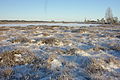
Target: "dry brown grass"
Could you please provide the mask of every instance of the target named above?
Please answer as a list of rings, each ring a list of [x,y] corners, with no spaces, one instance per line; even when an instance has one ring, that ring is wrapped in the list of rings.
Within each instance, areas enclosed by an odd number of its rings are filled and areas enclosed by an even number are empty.
[[[82,33],[89,32],[89,30],[87,29],[82,28],[84,29],[75,29],[70,32],[75,33]]]
[[[56,26],[43,26],[42,25],[43,29],[48,30],[55,30],[53,29],[58,27]]]
[[[5,27],[0,27],[0,31],[6,31],[11,30],[9,28]]]
[[[43,45],[56,46],[60,46],[71,45],[73,44],[69,41],[57,38],[51,37],[47,37],[49,38],[41,38],[39,42],[38,41],[38,45]]]
[[[8,38],[4,36],[0,36],[0,41],[7,39]]]
[[[59,80],[75,80],[69,75],[64,74],[66,75],[61,75],[56,79]]]
[[[65,68],[62,72],[62,74],[57,77],[57,80],[74,80],[74,76],[73,78],[74,74],[73,76],[72,74],[68,68]]]
[[[98,46],[98,45],[92,49],[97,52],[97,51],[104,50],[105,50],[105,48],[101,46]]]
[[[92,79],[97,80],[109,80],[107,79],[113,80],[109,78],[112,78],[114,79],[117,78],[117,76],[120,76],[120,75],[112,73],[111,70],[112,69],[117,68],[115,67],[120,68],[120,61],[119,60],[114,58],[115,57],[108,57],[110,58],[106,58],[92,59],[92,60],[91,64],[87,66],[86,70],[89,75],[90,75]],[[108,77],[105,77],[106,73],[110,73],[110,72],[115,75],[108,75]]]
[[[42,43],[49,44],[54,44],[57,40],[54,38],[45,38],[47,39],[42,39]]]
[[[0,35],[3,35],[3,32],[0,31]]]
[[[73,48],[71,49],[69,49],[65,51],[63,51],[63,54],[71,55],[75,55],[77,49]]]
[[[24,43],[30,42],[32,41],[25,37],[18,37],[9,41],[13,43],[19,43],[17,42]]]
[[[51,45],[49,46],[57,45],[58,42],[59,44],[59,40],[55,38],[51,38],[53,37],[49,38],[41,38],[40,42],[41,41],[42,42],[38,44],[40,45],[42,44]]]
[[[118,50],[119,52],[120,48],[120,44],[114,43],[110,43],[108,44],[110,49],[113,50]]]
[[[50,36],[50,34],[46,33],[42,33],[43,36]]]
[[[13,72],[12,68],[7,68],[0,70],[0,76],[4,76],[5,77],[10,76]]]
[[[101,74],[103,74],[101,73],[105,70],[104,69],[101,65],[100,63],[96,62],[96,60],[92,60],[94,61],[89,65],[88,64],[87,71],[88,73],[93,74],[99,74],[97,73]]]
[[[0,66],[9,66],[20,65],[30,63],[35,57],[35,55],[27,50],[25,49],[21,49],[23,50],[16,50],[5,52],[0,54]]]

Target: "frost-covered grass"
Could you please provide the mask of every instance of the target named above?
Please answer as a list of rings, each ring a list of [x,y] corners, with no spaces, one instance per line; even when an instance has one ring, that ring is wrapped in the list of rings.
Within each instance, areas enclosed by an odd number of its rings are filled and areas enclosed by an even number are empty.
[[[1,54],[0,55],[0,66],[11,66],[18,65],[27,64],[32,61],[35,57],[33,53],[31,53],[28,51],[24,49],[20,50],[7,51]]]
[[[3,80],[11,79],[34,80],[32,79],[39,80],[119,80],[120,78],[120,30],[120,26],[114,26],[116,27],[109,26],[107,25],[106,27],[102,26],[97,27],[79,27],[63,26],[65,27],[53,25],[55,26],[45,26],[47,25],[41,26],[43,25],[39,26],[38,25],[34,26],[30,25],[32,26],[25,26],[19,27],[21,26],[14,27],[16,26],[6,27],[0,27],[0,79]]]

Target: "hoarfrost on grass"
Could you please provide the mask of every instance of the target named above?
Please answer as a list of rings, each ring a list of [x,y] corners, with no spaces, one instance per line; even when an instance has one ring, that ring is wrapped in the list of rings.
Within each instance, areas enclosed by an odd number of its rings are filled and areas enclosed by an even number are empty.
[[[72,24],[48,23],[44,24],[44,26],[41,22],[41,24],[29,24],[22,25],[24,24],[11,25],[9,24],[3,25],[7,27],[0,27],[0,36],[4,36],[8,38],[1,38],[0,45],[0,78],[3,79],[56,79],[61,79],[65,80],[66,79],[91,80],[96,79],[94,80],[100,79],[104,80],[109,79],[120,79],[120,74],[119,76],[120,70],[120,53],[120,48],[119,27],[111,28],[113,27],[104,27],[98,26],[89,27],[87,23],[84,27],[80,27],[84,25],[78,24]],[[21,51],[16,51],[19,50]]]

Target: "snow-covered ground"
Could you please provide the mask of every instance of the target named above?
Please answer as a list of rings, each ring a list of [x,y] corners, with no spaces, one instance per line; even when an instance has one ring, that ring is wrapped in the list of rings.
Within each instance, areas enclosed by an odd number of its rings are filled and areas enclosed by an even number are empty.
[[[16,26],[25,26],[23,27],[32,25],[33,27],[33,25],[36,26],[41,25],[54,26],[96,26],[101,24],[87,24],[73,23],[34,23],[26,24],[23,23],[19,24],[0,24],[0,28],[2,26],[9,26],[7,27]]]
[[[89,27],[91,25],[86,24],[87,25],[73,24],[64,24],[64,25],[59,23],[60,24],[42,24],[32,26],[20,24],[16,25],[5,24],[4,26],[10,26],[8,27],[0,27],[0,79],[3,80],[13,80],[11,79],[26,80],[119,80],[120,78],[120,26],[107,26],[103,27],[102,25],[100,26],[92,25],[94,27]],[[32,25],[34,24],[29,24]],[[14,26],[19,26],[17,27]],[[85,26],[83,27],[80,26]]]

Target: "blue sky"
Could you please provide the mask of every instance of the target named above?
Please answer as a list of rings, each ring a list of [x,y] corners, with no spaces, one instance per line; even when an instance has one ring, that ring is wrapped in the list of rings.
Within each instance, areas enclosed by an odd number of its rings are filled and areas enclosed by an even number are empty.
[[[5,19],[10,20],[42,20],[51,20],[68,21],[82,21],[86,18],[87,19],[92,19],[103,18],[105,16],[105,12],[108,7],[111,7],[113,12],[113,15],[119,17],[120,17],[120,10],[119,3],[120,5],[120,0],[0,0],[0,19],[5,20]]]

